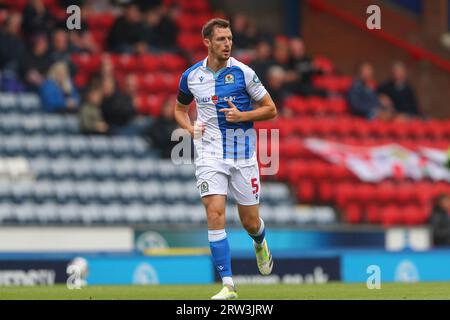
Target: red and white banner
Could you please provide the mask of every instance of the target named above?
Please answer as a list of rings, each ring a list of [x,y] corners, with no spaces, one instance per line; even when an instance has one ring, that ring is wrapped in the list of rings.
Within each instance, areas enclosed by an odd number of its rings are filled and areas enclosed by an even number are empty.
[[[377,182],[387,178],[395,177],[400,178],[410,178],[416,180],[427,178],[437,181],[441,180],[450,182],[450,172],[444,165],[446,158],[446,151],[438,149],[424,147],[420,147],[415,151],[406,148],[398,144],[390,144],[373,147],[359,147],[342,144],[314,138],[308,138],[304,140],[305,145],[308,149],[335,164],[344,165],[363,181],[372,182]]]

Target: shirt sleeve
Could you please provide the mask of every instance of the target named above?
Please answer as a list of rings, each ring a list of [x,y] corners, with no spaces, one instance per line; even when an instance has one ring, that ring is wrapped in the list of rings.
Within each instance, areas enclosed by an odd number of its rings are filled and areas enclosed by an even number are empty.
[[[267,91],[254,71],[254,70],[249,67],[247,67],[245,71],[246,89],[251,98],[255,101],[259,101],[266,95]]]
[[[179,84],[178,96],[177,98],[178,102],[184,105],[188,105],[192,102],[194,98],[192,93],[191,92],[188,87],[188,83],[187,79],[188,77],[188,73],[186,72],[184,73],[183,73],[180,79]]]

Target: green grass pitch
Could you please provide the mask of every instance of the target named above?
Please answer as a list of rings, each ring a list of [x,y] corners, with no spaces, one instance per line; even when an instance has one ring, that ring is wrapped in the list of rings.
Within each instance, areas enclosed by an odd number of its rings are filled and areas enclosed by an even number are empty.
[[[238,285],[239,300],[249,300],[253,299],[264,300],[299,300],[354,299],[400,299],[450,299],[450,282],[434,282],[432,283],[416,283],[412,284],[400,283],[388,283],[382,284],[381,289],[368,290],[365,283],[352,284],[334,283],[315,285],[308,284],[300,285],[287,284],[267,285]],[[87,299],[95,299],[107,300],[114,299],[137,300],[147,299],[154,300],[203,300],[208,299],[222,287],[218,284],[212,285],[163,285],[133,286],[90,286],[77,290],[68,290],[65,285],[33,287],[6,287],[0,288],[0,299],[21,299],[25,300],[40,299],[74,299],[78,300]]]

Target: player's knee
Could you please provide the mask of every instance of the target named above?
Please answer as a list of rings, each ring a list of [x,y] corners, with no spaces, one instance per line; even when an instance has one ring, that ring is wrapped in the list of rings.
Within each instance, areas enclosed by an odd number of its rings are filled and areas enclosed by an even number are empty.
[[[258,232],[259,226],[259,217],[258,219],[250,218],[245,218],[243,219],[242,220],[242,224],[246,231],[252,234],[254,234]]]
[[[220,210],[212,209],[208,209],[207,212],[207,217],[209,222],[219,222],[223,220],[224,216],[224,212],[223,212]]]

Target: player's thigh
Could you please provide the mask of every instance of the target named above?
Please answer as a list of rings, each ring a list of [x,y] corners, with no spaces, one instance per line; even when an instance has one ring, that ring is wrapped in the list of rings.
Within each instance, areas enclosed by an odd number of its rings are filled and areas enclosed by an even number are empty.
[[[208,230],[219,230],[225,228],[226,220],[225,212],[226,204],[226,196],[222,195],[210,195],[202,197],[202,202],[205,208],[207,218],[207,222]]]
[[[223,167],[219,164],[209,164],[205,165],[197,166],[196,170],[197,186],[199,193],[202,198],[211,195],[227,195],[229,177]]]
[[[239,205],[248,206],[258,205],[259,203],[261,190],[258,164],[256,163],[252,165],[243,166],[236,168],[231,171],[231,175],[229,181],[229,190],[232,195],[236,201]]]
[[[202,202],[208,215],[212,215],[216,214],[219,215],[223,215],[225,214],[226,202],[226,197],[225,195],[221,195],[213,194],[215,195],[210,195],[202,197]]]

